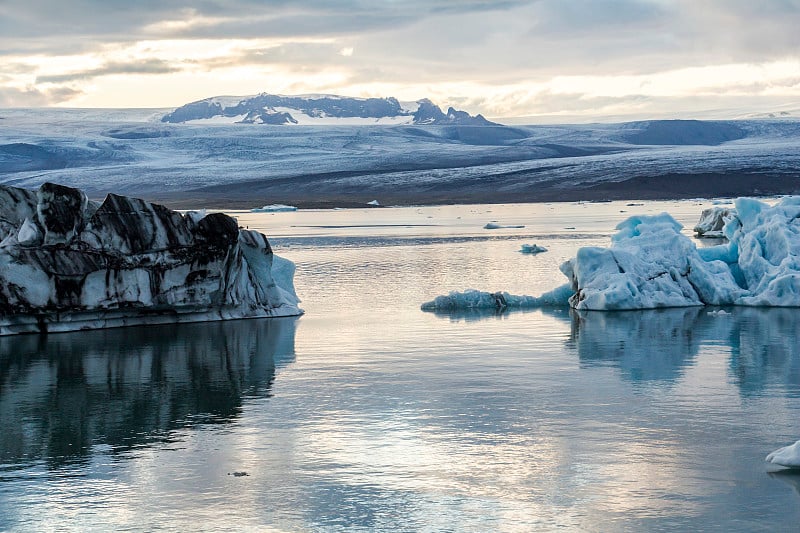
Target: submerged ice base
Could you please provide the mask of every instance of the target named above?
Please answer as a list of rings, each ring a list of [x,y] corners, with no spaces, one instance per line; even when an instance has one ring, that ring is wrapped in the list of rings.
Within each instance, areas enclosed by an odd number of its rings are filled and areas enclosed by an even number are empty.
[[[682,225],[667,213],[651,216],[632,216],[618,225],[610,248],[584,247],[579,249],[575,257],[561,265],[561,270],[569,280],[569,284],[539,297],[470,291],[442,296],[422,305],[422,309],[445,309],[491,307],[494,294],[503,294],[509,306],[528,307],[563,304],[577,309],[606,311],[713,305],[800,307],[800,197],[786,197],[773,206],[755,199],[741,198],[735,201],[735,210],[714,213],[716,221],[725,220],[721,231],[728,243],[698,249],[694,241],[681,233]]]
[[[190,212],[185,215],[146,201],[109,194],[102,204],[91,203],[80,190],[47,183],[37,191],[0,186],[0,334],[66,331],[131,325],[301,315],[293,285],[294,264],[274,256],[266,236],[258,232],[240,229],[235,219],[221,213],[210,214]]]

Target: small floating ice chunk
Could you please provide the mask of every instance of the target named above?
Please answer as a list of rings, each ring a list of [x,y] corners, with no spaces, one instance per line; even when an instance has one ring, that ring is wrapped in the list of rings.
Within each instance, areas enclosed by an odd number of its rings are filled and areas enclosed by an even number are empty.
[[[524,228],[524,225],[504,225],[494,222],[488,222],[484,227],[484,229],[515,229]]]
[[[378,200],[373,200],[369,202],[367,202],[367,205],[375,206],[379,206],[381,205]]]
[[[293,206],[282,204],[272,204],[270,205],[266,205],[260,208],[256,208],[249,210],[252,212],[257,213],[261,213],[270,212],[268,213],[277,212],[287,212],[296,211],[299,209],[295,206]]]
[[[728,316],[732,313],[727,312],[724,310],[720,309],[720,310],[709,311],[706,315],[713,316]]]
[[[774,451],[766,456],[765,460],[768,462],[773,464],[790,468],[800,468],[800,440],[791,445],[786,446]]]
[[[524,254],[537,254],[549,251],[548,249],[542,246],[535,244],[522,244],[521,247],[520,252]]]

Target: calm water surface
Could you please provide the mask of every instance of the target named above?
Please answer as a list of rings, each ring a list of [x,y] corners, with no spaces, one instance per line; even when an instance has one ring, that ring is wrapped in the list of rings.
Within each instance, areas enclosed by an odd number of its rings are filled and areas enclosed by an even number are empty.
[[[615,203],[404,208],[262,214],[236,213],[241,224],[266,232],[279,254],[297,262],[296,285],[307,314],[301,318],[126,329],[0,339],[0,531],[217,530],[252,531],[518,531],[545,530],[620,531],[796,531],[800,520],[800,476],[768,473],[762,458],[773,449],[800,439],[800,312],[794,309],[729,309],[728,315],[710,315],[707,309],[575,314],[566,310],[440,315],[419,311],[420,303],[451,290],[474,288],[535,295],[563,283],[557,266],[583,245],[606,245],[616,223],[632,213],[669,211],[690,228],[704,206],[699,202],[653,203],[637,206]],[[533,257],[517,253],[522,243],[539,243],[551,251]],[[489,220],[525,228],[483,230]]]

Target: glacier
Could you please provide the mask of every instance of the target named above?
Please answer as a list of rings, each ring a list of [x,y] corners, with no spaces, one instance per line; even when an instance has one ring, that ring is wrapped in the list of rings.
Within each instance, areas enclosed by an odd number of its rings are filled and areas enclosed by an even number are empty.
[[[667,213],[630,217],[618,225],[610,247],[581,247],[573,258],[563,263],[560,269],[570,282],[540,297],[511,295],[504,293],[454,292],[421,305],[424,310],[439,310],[514,306],[521,307],[540,307],[546,305],[567,305],[578,310],[612,311],[674,307],[739,305],[744,306],[800,307],[800,196],[788,196],[773,205],[751,198],[740,198],[735,201],[735,210],[724,215],[725,223],[721,233],[728,239],[726,243],[699,249],[692,239],[681,233],[683,226]]]
[[[183,214],[143,200],[110,194],[100,203],[89,200],[81,190],[46,182],[36,191],[0,185],[0,335],[39,332],[54,332],[145,324],[191,322],[241,318],[291,316],[302,314],[293,284],[294,264],[274,255],[266,237],[258,232],[239,228],[235,219],[222,213],[191,212]]]
[[[113,110],[43,108],[37,109],[0,109],[3,136],[0,140],[0,183],[33,189],[48,181],[78,188],[99,200],[109,191],[183,208],[249,209],[273,202],[306,207],[360,207],[378,197],[383,205],[570,201],[600,199],[636,200],[674,198],[760,196],[791,193],[800,190],[800,152],[796,150],[800,133],[800,121],[793,119],[706,121],[652,121],[616,124],[533,125],[529,126],[407,124],[390,126],[306,125],[272,125],[160,122],[169,109]]]

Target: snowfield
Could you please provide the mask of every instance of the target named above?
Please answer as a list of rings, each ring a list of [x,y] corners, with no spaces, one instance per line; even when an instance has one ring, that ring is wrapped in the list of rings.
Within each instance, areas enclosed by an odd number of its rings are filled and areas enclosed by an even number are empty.
[[[800,122],[793,119],[734,121],[668,121],[562,126],[308,125],[218,124],[212,119],[202,124],[160,122],[169,110],[0,109],[0,183],[34,188],[49,180],[82,189],[97,200],[112,191],[184,207],[232,207],[251,208],[274,203],[302,206],[360,205],[379,197],[383,205],[406,204],[549,201],[606,198],[641,199],[782,194],[800,192]]]

